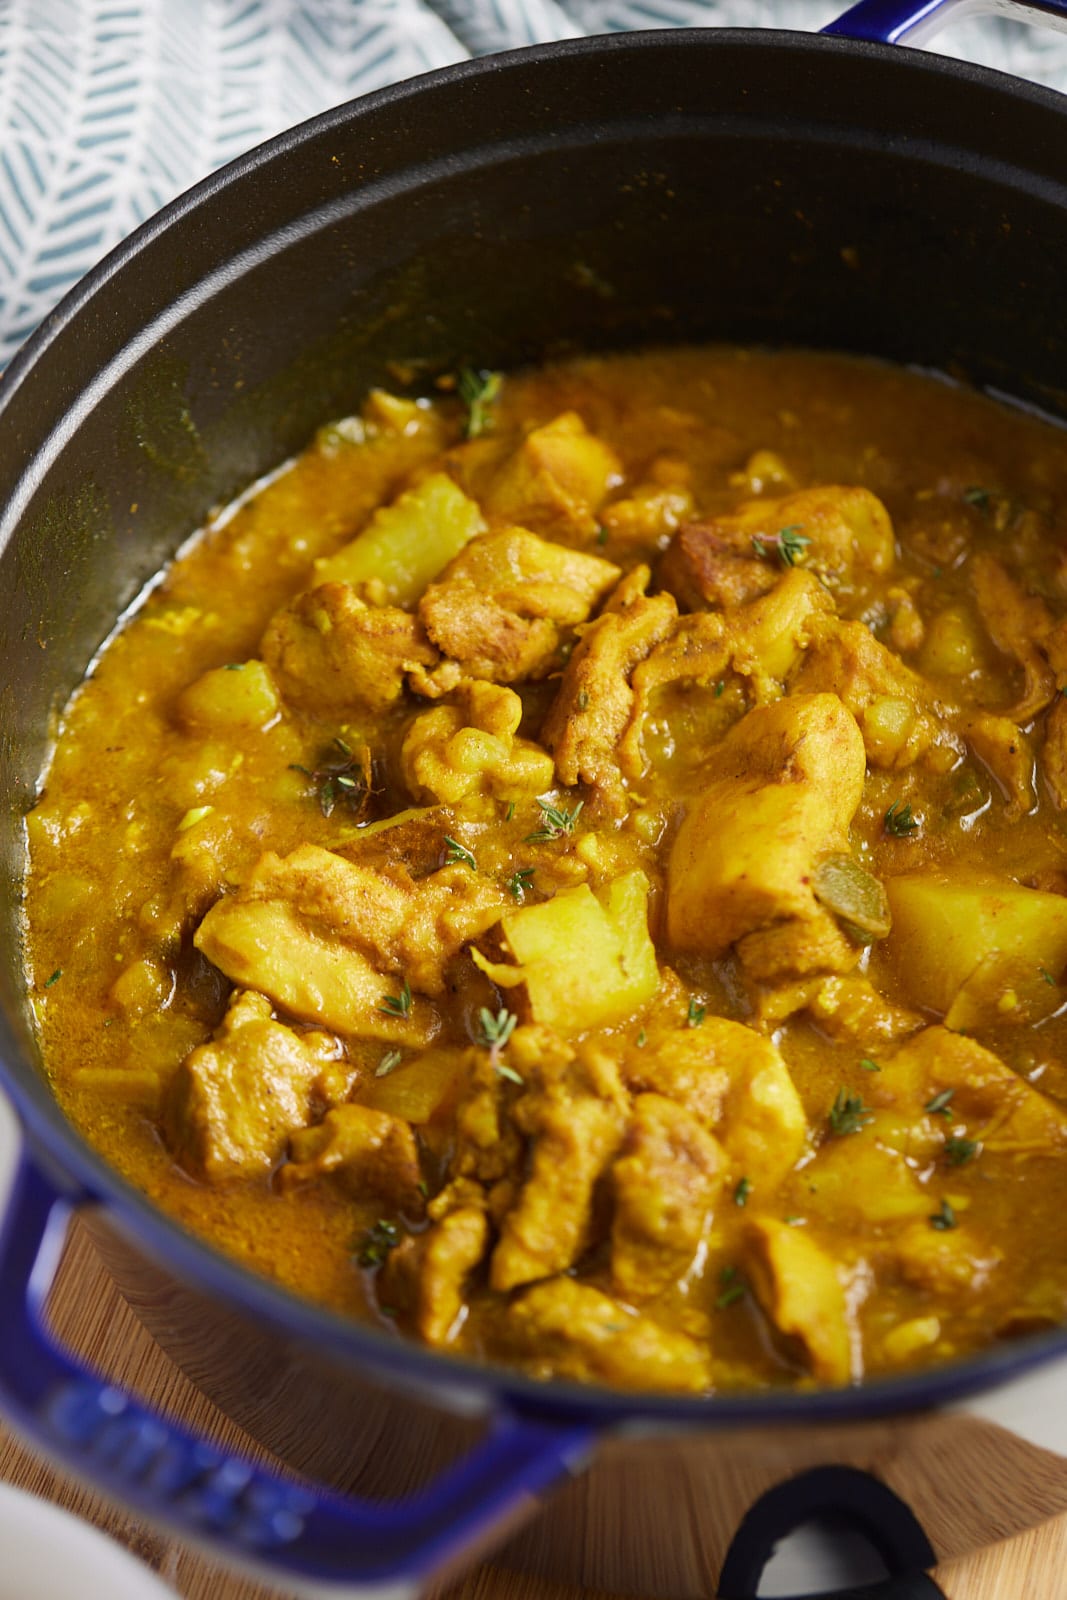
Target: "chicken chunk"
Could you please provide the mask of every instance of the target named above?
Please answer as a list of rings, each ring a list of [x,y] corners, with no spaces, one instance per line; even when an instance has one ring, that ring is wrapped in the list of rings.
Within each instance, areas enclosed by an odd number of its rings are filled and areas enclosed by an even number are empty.
[[[535,1370],[581,1380],[599,1381],[632,1389],[700,1392],[710,1385],[710,1361],[707,1352],[685,1334],[662,1327],[647,1316],[636,1315],[602,1292],[563,1276],[533,1286],[514,1301],[504,1316],[500,1340],[508,1352],[532,1363]]]
[[[745,1177],[762,1199],[773,1193],[803,1153],[807,1137],[807,1123],[802,1104],[787,1067],[775,1043],[742,1024],[708,1015],[698,1028],[685,1027],[652,1035],[643,1048],[629,1051],[623,1063],[624,1079],[631,1088],[669,1098],[685,1107],[720,1141],[738,1178]]]
[[[674,1101],[655,1094],[642,1094],[634,1101],[631,1120],[622,1150],[611,1171],[615,1206],[611,1240],[612,1283],[623,1298],[635,1303],[656,1295],[683,1277],[692,1264],[724,1182],[727,1161],[717,1141],[690,1112]]]
[[[471,682],[458,691],[456,704],[438,706],[415,717],[407,732],[400,755],[405,784],[417,800],[455,804],[471,796],[486,796],[502,801],[545,792],[552,786],[554,771],[552,759],[537,743],[517,737],[523,711],[522,700],[514,691],[486,683]]]
[[[894,1242],[891,1259],[899,1275],[906,1282],[937,1296],[940,1305],[953,1304],[964,1307],[985,1289],[993,1272],[1003,1258],[999,1249],[979,1243],[965,1226],[935,1230],[927,1219],[907,1227]]]
[[[410,1044],[426,1043],[435,1021],[429,1006],[386,1002],[404,981],[419,995],[443,993],[447,963],[467,941],[485,932],[498,919],[507,891],[492,881],[461,866],[446,867],[415,883],[402,865],[373,870],[309,844],[282,858],[267,852],[238,892],[217,901],[202,921],[195,937],[196,946],[233,981],[255,988],[298,1017],[322,1023],[338,1033],[387,1038]]]
[[[1061,810],[1067,809],[1067,701],[1061,693],[1053,705],[1047,720],[1044,745],[1041,754],[1041,762],[1046,782],[1057,809]]]
[[[1003,653],[1015,659],[1023,672],[1024,684],[1021,700],[1003,713],[1015,723],[1025,723],[1052,702],[1056,692],[1056,676],[1039,646],[1052,632],[1053,619],[1044,601],[1039,596],[1027,595],[996,559],[988,553],[980,552],[971,557],[970,576],[979,612],[994,643]]]
[[[426,591],[417,608],[428,638],[442,653],[458,662],[464,676],[503,683],[542,678],[562,666],[562,645],[619,578],[619,569],[600,557],[567,549],[515,526],[495,531],[473,541]]]
[[[289,1161],[279,1172],[279,1183],[283,1190],[295,1189],[328,1175],[347,1192],[357,1199],[375,1198],[395,1208],[421,1209],[420,1174],[418,1155],[412,1127],[401,1119],[360,1104],[348,1103],[331,1110],[320,1124],[293,1133],[289,1143]]]
[[[465,1291],[468,1278],[484,1257],[491,1233],[484,1205],[464,1204],[450,1210],[421,1235],[407,1235],[391,1253],[383,1271],[380,1291],[381,1301],[410,1310],[417,1331],[428,1344],[444,1347],[454,1339],[466,1315]]]
[[[791,534],[800,544],[795,559],[827,582],[846,582],[855,571],[879,575],[890,571],[896,555],[891,521],[880,501],[865,488],[828,486],[802,490],[777,498],[760,498],[743,503],[734,512],[688,525],[677,534],[663,563],[661,581],[676,594],[682,606],[693,610],[699,604],[733,606],[754,598],[773,585]]]
[[[817,921],[819,912],[810,878],[820,857],[847,849],[849,825],[861,798],[866,767],[863,742],[855,721],[834,694],[794,695],[748,713],[714,749],[702,772],[707,785],[684,815],[669,860],[667,919],[670,940],[676,948],[716,956],[749,932],[788,920]]]
[[[828,1384],[844,1384],[857,1375],[853,1354],[853,1338],[844,1287],[832,1260],[807,1232],[770,1218],[755,1219],[745,1230],[742,1257],[743,1269],[763,1310],[789,1350],[817,1379]]]
[[[625,1102],[620,1085],[612,1096],[602,1097],[598,1086],[585,1087],[574,1071],[553,1069],[551,1075],[522,1095],[512,1110],[513,1122],[530,1142],[529,1171],[514,1207],[504,1217],[489,1271],[492,1289],[502,1291],[569,1269],[592,1240],[594,1228],[593,1191],[620,1146],[625,1125]]]
[[[826,626],[814,640],[789,685],[792,693],[833,691],[857,720],[862,732],[868,760],[876,767],[901,769],[926,756],[939,769],[950,767],[963,752],[962,744],[936,713],[927,684],[875,638],[861,622],[834,623]]]
[[[544,425],[533,429],[501,467],[483,494],[483,505],[491,515],[511,519],[557,538],[591,543],[597,528],[595,513],[611,489],[622,481],[621,465],[611,449],[589,432],[576,412],[566,412]]]
[[[602,614],[585,629],[567,664],[558,694],[544,722],[541,739],[554,754],[559,781],[569,788],[581,780],[595,787],[610,807],[621,808],[624,788],[616,750],[631,718],[635,696],[630,680],[634,670],[670,632],[678,616],[675,602],[668,594],[648,598],[644,592],[650,576],[648,567],[637,567],[622,581],[607,603]]]
[[[286,701],[295,708],[321,716],[344,716],[383,710],[400,698],[407,673],[432,669],[441,661],[418,619],[395,607],[368,607],[348,585],[330,581],[305,592],[274,616],[261,643],[261,653]]]
[[[319,1032],[298,1033],[274,1020],[270,1001],[258,993],[236,993],[213,1040],[192,1050],[178,1070],[168,1089],[164,1117],[167,1142],[178,1160],[197,1176],[216,1183],[269,1171],[281,1157],[290,1134],[306,1125],[315,1102],[324,1103],[345,1093],[346,1081],[336,1039]]]
[[[1038,804],[1034,785],[1035,759],[1030,739],[1010,718],[987,712],[972,712],[961,716],[959,729],[971,749],[991,772],[1003,791],[1007,801],[1006,814],[1008,821],[1027,814]]]

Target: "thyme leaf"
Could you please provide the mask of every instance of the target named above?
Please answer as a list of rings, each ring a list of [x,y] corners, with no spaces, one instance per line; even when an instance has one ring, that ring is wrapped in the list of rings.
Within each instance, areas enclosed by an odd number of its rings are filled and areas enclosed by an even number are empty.
[[[399,1230],[396,1224],[385,1219],[378,1219],[368,1231],[360,1246],[357,1258],[360,1266],[371,1269],[380,1267],[399,1240]]]
[[[390,1016],[405,1019],[410,1015],[412,1000],[412,992],[408,981],[406,977],[399,996],[388,995],[382,997],[378,1011]]]
[[[891,804],[884,815],[883,823],[884,831],[892,837],[905,838],[916,832],[920,825],[913,816],[910,802],[905,803],[898,799]]]
[[[454,838],[446,835],[444,841],[446,848],[446,865],[458,864],[467,866],[476,871],[476,861],[473,853]]]
[[[783,566],[794,567],[805,550],[811,543],[811,539],[802,533],[803,524],[794,524],[786,527],[771,535],[755,535],[752,540],[752,547],[757,557],[762,558],[771,550],[775,550]]]
[[[521,903],[532,887],[534,872],[533,868],[518,869],[508,880],[506,886],[509,892],[515,900]]]
[[[478,1041],[485,1046],[497,1050],[504,1048],[509,1040],[518,1020],[516,1014],[502,1007],[495,1015],[486,1007],[482,1007],[479,1012]]]
[[[573,833],[575,825],[584,805],[584,801],[578,801],[570,811],[554,806],[539,797],[536,802],[542,813],[542,828],[527,837],[526,842],[548,842]]]
[[[924,1109],[927,1113],[951,1118],[954,1114],[949,1105],[956,1091],[952,1087],[936,1094],[925,1104]]]
[[[747,1176],[743,1176],[736,1185],[733,1196],[735,1205],[744,1208],[753,1187],[751,1181]]]
[[[402,1062],[402,1052],[392,1048],[383,1055],[375,1071],[375,1077],[379,1078],[389,1075]]]
[[[706,1006],[698,1003],[695,997],[691,996],[689,1000],[686,1021],[688,1027],[693,1028],[699,1027],[704,1021],[706,1013]]]
[[[939,1211],[929,1217],[931,1227],[939,1231],[947,1231],[957,1227],[957,1219],[953,1208],[947,1199],[943,1199]]]
[[[837,1137],[859,1132],[873,1120],[873,1112],[864,1103],[861,1096],[843,1087],[839,1090],[829,1114],[830,1131]]]
[[[289,770],[298,771],[315,784],[321,812],[324,818],[329,818],[339,803],[358,816],[365,809],[370,797],[370,755],[366,747],[357,755],[343,738],[337,736],[316,767],[310,770],[297,763],[289,763]]]
[[[720,1282],[722,1288],[714,1303],[716,1309],[725,1309],[743,1298],[747,1291],[747,1286],[739,1274],[738,1268],[734,1266],[724,1267],[720,1274]]]
[[[490,423],[490,409],[498,397],[503,376],[498,372],[481,369],[464,368],[458,373],[457,386],[459,396],[468,412],[464,436],[469,439],[477,438],[488,430]]]
[[[954,1166],[960,1166],[967,1163],[977,1155],[979,1148],[978,1143],[964,1137],[952,1136],[945,1140],[944,1152],[950,1164]]]

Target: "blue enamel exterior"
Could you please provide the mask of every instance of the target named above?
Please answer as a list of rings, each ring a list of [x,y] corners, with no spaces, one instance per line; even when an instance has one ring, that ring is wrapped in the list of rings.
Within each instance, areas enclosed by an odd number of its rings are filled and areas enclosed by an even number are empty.
[[[804,1427],[920,1411],[950,1403],[1055,1359],[1067,1359],[1067,1332],[989,1351],[965,1364],[852,1389],[703,1399],[640,1394],[555,1382],[549,1387],[509,1372],[442,1357],[308,1305],[220,1256],[163,1216],[105,1166],[35,1090],[4,1064],[20,1052],[0,1016],[0,1079],[18,1108],[27,1140],[0,1234],[0,1407],[22,1433],[58,1460],[145,1515],[232,1557],[258,1558],[293,1581],[371,1587],[419,1581],[486,1537],[528,1497],[541,1495],[588,1456],[601,1433],[636,1425],[724,1430],[754,1424]],[[98,1204],[137,1248],[210,1296],[347,1363],[449,1405],[473,1400],[491,1420],[484,1441],[417,1495],[397,1504],[363,1501],[296,1484],[223,1453],[156,1415],[92,1373],[54,1343],[41,1314],[68,1215],[80,1204]],[[826,32],[884,42],[900,39],[953,6],[953,0],[930,0],[924,5],[865,0]],[[79,313],[90,284],[74,291],[8,371],[4,387],[10,394],[42,344]],[[142,229],[167,228],[195,199],[226,179],[217,175]],[[1067,0],[1039,0],[1039,8],[1067,16]],[[276,152],[300,136],[286,134],[269,148]],[[455,75],[482,70],[466,64]],[[113,272],[122,252],[104,266]]]
[[[861,0],[821,31],[825,34],[888,44],[901,44],[928,36],[946,23],[954,11],[975,9],[974,0]],[[988,0],[980,9],[997,11],[1024,21],[1067,29],[1067,0]]]

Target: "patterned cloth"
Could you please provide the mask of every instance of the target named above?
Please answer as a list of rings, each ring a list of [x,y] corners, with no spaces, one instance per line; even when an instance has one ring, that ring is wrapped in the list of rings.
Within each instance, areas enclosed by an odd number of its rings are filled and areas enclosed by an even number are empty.
[[[818,29],[846,7],[831,0],[122,0],[0,0],[0,368],[61,295],[99,258],[153,212],[204,175],[281,130],[364,92],[467,57],[538,42],[636,28],[720,25]],[[953,25],[936,38],[937,48],[1067,89],[1067,38],[1001,20],[985,19]]]

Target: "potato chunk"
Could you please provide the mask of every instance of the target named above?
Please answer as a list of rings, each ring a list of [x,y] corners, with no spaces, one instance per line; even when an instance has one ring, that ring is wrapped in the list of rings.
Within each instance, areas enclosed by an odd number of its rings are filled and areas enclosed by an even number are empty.
[[[485,531],[485,520],[476,502],[466,496],[450,477],[437,471],[389,505],[378,510],[364,530],[340,551],[315,563],[314,584],[341,583],[351,585],[361,597],[379,604],[406,606],[414,604],[426,587],[473,537]]]
[[[519,969],[486,967],[492,977],[500,973],[505,984],[524,983],[531,1018],[567,1035],[619,1021],[634,1013],[654,996],[660,980],[655,952],[647,927],[648,880],[636,870],[615,880],[599,899],[586,884],[559,892],[549,901],[508,911],[500,921],[504,940]]]
[[[1055,983],[1067,965],[1067,898],[1003,881],[985,881],[924,873],[889,879],[887,886],[894,924],[885,948],[910,1002],[944,1015],[949,1028],[968,1028],[998,1022],[1030,1023],[1055,1009],[1062,997]]]
[[[865,769],[863,742],[855,721],[834,695],[799,695],[750,711],[724,738],[702,770],[710,782],[684,817],[669,858],[668,931],[674,947],[717,956],[747,933],[786,918],[818,919],[811,879],[818,858],[848,849],[848,826],[861,798]]]
[[[532,430],[514,454],[503,464],[483,499],[488,512],[555,535],[591,542],[596,532],[595,510],[622,476],[620,463],[612,450],[587,430],[583,421],[575,412],[565,412],[547,424]]]

